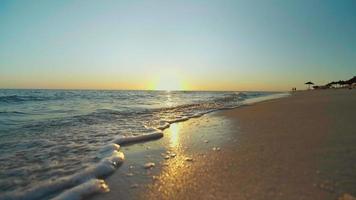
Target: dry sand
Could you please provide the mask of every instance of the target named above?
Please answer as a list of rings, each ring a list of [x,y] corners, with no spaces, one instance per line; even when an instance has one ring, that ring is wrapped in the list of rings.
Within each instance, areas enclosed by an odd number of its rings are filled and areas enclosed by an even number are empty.
[[[177,124],[165,131],[165,137],[160,140],[127,147],[125,164],[112,176],[107,180],[111,189],[110,193],[95,196],[94,199],[255,199],[336,199],[346,193],[356,196],[356,127],[354,115],[356,111],[356,90],[324,90],[315,91],[298,92],[289,97],[260,103],[231,110],[220,112],[200,118]],[[155,162],[155,168],[145,170],[143,166],[147,162]]]

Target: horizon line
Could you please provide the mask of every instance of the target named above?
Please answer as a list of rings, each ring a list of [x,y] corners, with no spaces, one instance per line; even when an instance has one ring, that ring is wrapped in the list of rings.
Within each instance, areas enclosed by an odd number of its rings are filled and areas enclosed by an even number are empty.
[[[287,92],[290,90],[164,90],[144,89],[104,89],[76,88],[72,88],[68,89],[64,88],[1,88],[0,86],[0,90],[67,90],[76,91],[80,90],[85,91],[92,91],[96,90],[103,91],[152,91],[171,92],[262,92],[260,91],[267,92]]]

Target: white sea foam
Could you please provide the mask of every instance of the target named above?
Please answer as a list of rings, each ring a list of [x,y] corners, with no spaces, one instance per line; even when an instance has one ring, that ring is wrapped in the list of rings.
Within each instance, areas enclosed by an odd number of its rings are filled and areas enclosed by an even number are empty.
[[[100,155],[105,155],[111,153],[110,157],[103,158],[100,163],[99,163],[93,167],[90,167],[83,172],[76,175],[64,182],[68,183],[67,188],[61,187],[53,188],[58,190],[69,188],[53,199],[56,200],[78,200],[83,198],[89,195],[94,193],[105,192],[108,190],[108,186],[102,181],[94,178],[104,178],[114,172],[116,168],[120,166],[124,160],[124,154],[119,151],[121,145],[142,142],[157,139],[163,137],[163,132],[158,130],[152,133],[143,135],[133,136],[120,137],[114,140],[112,144],[107,145],[100,150]],[[75,182],[80,184],[71,184]],[[36,198],[29,198],[31,199],[37,199]],[[63,187],[65,184],[63,182]]]
[[[116,138],[113,143],[105,146],[99,152],[100,156],[104,158],[99,163],[85,169],[81,172],[69,177],[65,177],[54,181],[43,183],[34,188],[18,193],[9,193],[0,197],[0,200],[29,200],[40,199],[64,190],[60,195],[54,198],[57,199],[71,199],[76,200],[93,193],[101,192],[103,191],[104,183],[96,179],[101,178],[105,178],[114,172],[124,161],[124,154],[119,151],[121,145],[125,145],[133,143],[143,142],[156,139],[163,137],[163,132],[159,130],[149,134],[134,136],[129,136]]]
[[[96,193],[100,193],[109,192],[110,190],[108,186],[105,182],[104,180],[95,179],[91,179],[91,180],[67,190],[54,198],[51,200],[79,200],[89,196]]]
[[[163,133],[161,130],[157,130],[156,132],[151,133],[142,135],[132,136],[121,136],[113,140],[113,143],[121,145],[127,145],[127,144],[143,142],[153,140],[158,139],[162,137],[163,137]]]
[[[104,158],[97,164],[87,168],[80,172],[71,176],[58,179],[53,181],[49,181],[41,184],[34,188],[29,189],[22,192],[16,193],[9,193],[4,195],[0,197],[0,200],[29,200],[40,199],[50,195],[79,185],[91,179],[102,178],[106,177],[112,173],[121,165],[124,160],[124,154],[118,151],[118,145],[112,145],[112,151],[110,156]],[[75,192],[79,192],[76,189]],[[109,149],[106,150],[109,151]]]
[[[186,121],[190,119],[190,117],[186,116],[178,118],[172,120],[168,120],[165,122],[171,123],[169,124],[180,122]]]
[[[162,130],[166,129],[170,127],[170,123],[166,122],[164,124],[157,127],[157,129]]]
[[[193,114],[191,118],[198,118],[204,115],[204,113],[195,113],[194,116]]]
[[[119,151],[120,147],[120,145],[114,143],[110,143],[112,144],[109,144],[103,147],[99,152],[99,153],[98,157],[100,158],[104,158],[109,156],[115,151]]]

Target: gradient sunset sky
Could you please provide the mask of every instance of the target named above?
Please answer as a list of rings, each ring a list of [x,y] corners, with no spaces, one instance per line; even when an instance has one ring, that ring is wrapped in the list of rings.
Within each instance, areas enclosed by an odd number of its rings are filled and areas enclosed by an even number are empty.
[[[52,88],[75,89],[165,89],[165,85],[170,89],[211,90],[289,90],[293,87],[305,88],[303,83],[310,80],[317,84],[324,84],[333,80],[344,80],[356,75],[356,1],[352,0],[267,0],[225,1],[217,0],[187,1],[183,0],[141,1],[129,0],[103,1],[63,1],[40,0],[32,1],[0,0],[0,88]]]

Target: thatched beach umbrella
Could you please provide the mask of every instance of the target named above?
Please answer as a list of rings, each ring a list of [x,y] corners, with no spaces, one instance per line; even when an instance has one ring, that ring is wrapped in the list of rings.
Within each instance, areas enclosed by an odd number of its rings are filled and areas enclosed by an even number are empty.
[[[310,86],[313,85],[314,85],[314,83],[309,81],[309,82],[304,83],[307,85],[308,85],[308,89],[310,89]]]

